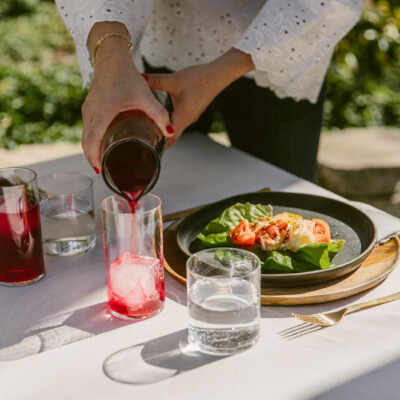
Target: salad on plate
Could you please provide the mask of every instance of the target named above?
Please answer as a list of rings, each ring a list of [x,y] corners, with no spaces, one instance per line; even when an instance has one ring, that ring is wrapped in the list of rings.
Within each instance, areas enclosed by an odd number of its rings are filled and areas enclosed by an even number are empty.
[[[261,260],[264,273],[291,273],[312,271],[329,268],[334,265],[330,262],[337,252],[343,248],[345,241],[338,239],[332,240],[330,228],[327,222],[319,218],[305,219],[300,215],[292,213],[284,212],[274,215],[272,206],[268,205],[245,203],[238,203],[222,211],[221,215],[209,222],[206,226],[197,236],[205,247],[214,247],[239,246],[257,254]]]

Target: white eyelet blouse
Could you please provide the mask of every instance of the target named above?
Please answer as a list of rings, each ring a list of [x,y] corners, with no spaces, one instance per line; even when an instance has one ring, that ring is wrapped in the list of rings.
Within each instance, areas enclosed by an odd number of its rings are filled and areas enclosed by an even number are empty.
[[[336,43],[344,36],[359,19],[362,8],[362,0],[185,0],[178,1],[156,0],[56,0],[59,11],[75,43],[84,85],[88,85],[91,80],[93,69],[87,45],[87,38],[94,23],[102,21],[115,21],[123,23],[129,31],[134,48],[134,60],[139,70],[143,71],[142,55],[153,66],[178,70],[191,65],[212,61],[233,47],[251,55],[256,70],[246,76],[255,79],[257,85],[270,88],[278,97],[291,97],[297,100],[305,99],[316,102]]]

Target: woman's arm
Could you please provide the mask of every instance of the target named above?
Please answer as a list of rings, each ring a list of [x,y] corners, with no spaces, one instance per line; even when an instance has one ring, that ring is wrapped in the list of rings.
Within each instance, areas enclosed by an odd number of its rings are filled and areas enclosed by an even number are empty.
[[[88,38],[95,24],[106,22],[119,22],[125,26],[135,50],[134,55],[135,62],[139,70],[143,68],[140,55],[137,51],[146,26],[152,10],[153,4],[152,0],[120,0],[116,1],[106,0],[55,0],[59,12],[68,30],[74,41],[83,80],[83,86],[88,86],[93,78],[93,67],[88,45]]]
[[[105,35],[111,33],[119,34],[127,38],[130,38],[130,35],[126,27],[123,23],[117,22],[111,22],[105,21],[101,22],[95,23],[91,29],[87,40],[87,44],[90,54],[93,60],[94,50],[97,42]],[[116,53],[129,53],[129,49],[126,42],[119,37],[110,37],[102,43],[98,50],[97,59],[101,58],[101,53],[106,53],[112,51],[112,49],[115,49]]]
[[[168,113],[154,97],[145,81],[135,66],[126,40],[120,36],[111,36],[106,38],[98,48],[95,55],[94,76],[89,92],[82,107],[83,123],[82,147],[89,162],[95,169],[97,173],[101,167],[100,151],[102,139],[107,128],[114,118],[121,112],[132,109],[141,109],[156,123],[163,134],[169,137],[173,132],[170,122]],[[110,33],[116,33],[126,37],[127,31],[123,24],[114,22],[103,22],[94,25],[88,39],[88,46],[92,56],[99,39]]]
[[[172,145],[186,128],[198,119],[201,114],[218,94],[232,82],[254,69],[254,66],[250,55],[236,49],[231,49],[220,57],[209,63],[189,67],[171,74],[152,74],[146,75],[147,81],[151,88],[163,90],[167,91],[171,96],[174,108],[171,118],[172,124],[176,133],[173,137],[168,140],[168,146]]]
[[[208,68],[213,79],[214,79],[214,83],[219,82],[218,89],[220,91],[237,79],[241,77],[255,68],[251,56],[239,50],[233,48],[215,60],[209,63],[207,67]]]
[[[137,0],[133,3],[127,0],[121,0],[114,2],[103,0],[87,0],[83,3],[79,0],[55,0],[66,25],[74,40],[85,85],[91,81],[91,87],[82,107],[83,125],[82,146],[87,159],[97,172],[101,170],[100,150],[102,139],[107,128],[117,114],[128,109],[142,109],[158,126],[165,136],[170,136],[173,132],[167,112],[154,97],[139,72],[134,62],[134,57],[137,53],[139,42],[152,8],[152,1],[144,0]],[[92,63],[95,46],[101,38],[110,33],[119,34],[133,41],[133,54],[131,54],[126,40],[119,36],[111,36],[106,38],[97,49],[95,65]]]

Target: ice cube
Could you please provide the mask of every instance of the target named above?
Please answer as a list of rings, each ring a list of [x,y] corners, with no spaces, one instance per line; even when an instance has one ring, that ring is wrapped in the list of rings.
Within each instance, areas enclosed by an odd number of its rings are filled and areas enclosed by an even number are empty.
[[[110,267],[110,278],[112,290],[115,294],[126,299],[126,303],[130,302],[133,304],[140,304],[148,298],[152,297],[156,291],[156,280],[160,265],[160,261],[155,258],[144,256],[136,255],[129,252],[124,252],[121,256],[112,263]]]
[[[152,264],[147,270],[141,279],[141,285],[145,294],[146,294],[147,298],[151,298],[157,290],[156,287],[156,282],[159,271],[160,265],[160,261],[157,259],[152,259],[154,260]]]
[[[147,267],[140,265],[138,269],[135,264],[133,264],[131,255],[129,252],[125,252],[111,264],[110,269],[110,278],[112,291],[117,295],[121,297],[127,296],[133,289],[135,281],[137,283],[145,271]]]
[[[159,260],[155,258],[152,257],[139,255],[126,252],[126,253],[130,254],[130,257],[131,263],[136,264],[138,264],[148,266],[152,266],[155,262],[159,262]]]
[[[146,301],[146,296],[141,286],[138,282],[134,282],[132,286],[133,286],[133,288],[129,294],[125,297],[124,298],[125,301],[127,306],[133,308],[141,308],[145,305]]]
[[[124,264],[120,264],[115,262],[110,265],[110,278],[111,288],[114,293],[119,296],[122,297],[126,297],[133,288],[132,285],[132,281],[130,278],[130,269]]]

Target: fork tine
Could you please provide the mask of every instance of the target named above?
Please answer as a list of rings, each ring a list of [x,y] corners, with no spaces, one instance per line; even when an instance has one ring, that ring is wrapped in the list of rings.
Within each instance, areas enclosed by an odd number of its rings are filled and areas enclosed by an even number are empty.
[[[323,314],[318,316],[318,320],[321,321],[319,322],[325,326],[332,326],[336,324],[330,319],[324,315]]]
[[[328,326],[330,325],[325,323],[325,322],[317,320],[318,319],[314,319],[312,320],[308,320],[307,323],[309,324],[323,326]]]
[[[311,324],[318,325],[328,326],[332,325],[329,321],[323,318],[318,314],[312,315],[304,315],[292,313],[292,317],[293,316],[304,322]]]
[[[314,318],[307,321],[310,324],[321,325],[322,322],[323,324],[323,321],[322,321],[317,318]]]
[[[309,319],[305,319],[301,317],[299,317],[295,315],[293,316],[295,317],[299,320],[306,323],[310,323]]]
[[[314,321],[316,320],[316,315],[305,315],[292,313],[292,317],[293,316],[305,322]]]
[[[330,321],[330,319],[323,315],[319,315],[318,318],[318,320],[323,321]]]

